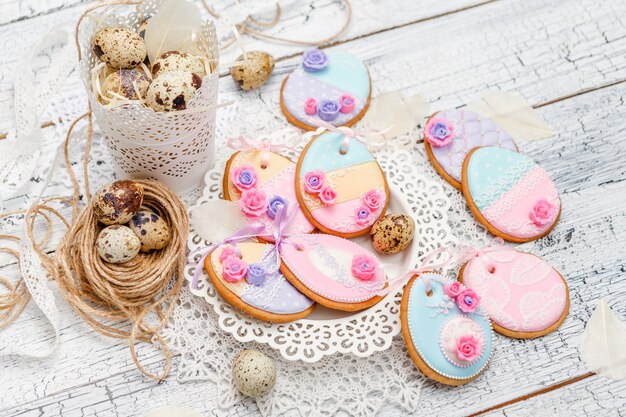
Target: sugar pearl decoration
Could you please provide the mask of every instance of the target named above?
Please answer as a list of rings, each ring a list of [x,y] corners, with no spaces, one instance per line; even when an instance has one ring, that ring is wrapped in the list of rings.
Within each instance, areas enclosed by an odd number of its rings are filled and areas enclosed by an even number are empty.
[[[386,215],[378,220],[373,226],[370,232],[370,236],[373,247],[378,252],[384,254],[395,254],[400,252],[407,248],[414,238],[415,228],[415,223],[413,219],[405,214],[396,213],[392,213]]]
[[[244,395],[252,397],[260,397],[270,392],[275,385],[277,374],[274,362],[270,357],[260,352],[253,350],[243,350],[237,354],[233,362],[232,373],[233,381],[238,390]]]
[[[256,89],[265,83],[269,78],[274,69],[275,61],[273,57],[265,52],[258,51],[246,52],[246,60],[242,55],[237,60],[238,63],[231,68],[231,76],[238,84],[242,89],[247,90]]]

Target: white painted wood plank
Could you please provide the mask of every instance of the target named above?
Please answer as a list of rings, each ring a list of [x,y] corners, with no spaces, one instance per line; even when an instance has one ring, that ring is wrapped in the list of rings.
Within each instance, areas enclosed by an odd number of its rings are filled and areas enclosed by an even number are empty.
[[[13,112],[13,85],[17,62],[25,50],[56,25],[66,22],[75,22],[88,7],[77,0],[54,0],[79,5],[56,12],[3,26],[0,25],[0,47],[3,51],[2,62],[0,69],[0,105],[4,110],[0,116],[0,132],[4,132],[14,127]],[[381,2],[373,0],[355,2],[353,20],[349,28],[339,39],[343,41],[362,37],[372,33],[459,10],[478,4],[487,3],[491,0],[461,0],[453,2],[443,2],[436,0],[423,0],[419,2]],[[322,39],[332,34],[335,29],[341,26],[341,3],[337,0],[309,0],[305,2],[297,0],[282,0],[283,14],[281,24],[267,32],[275,36],[299,39]],[[305,47],[263,42],[246,37],[247,50],[261,49],[268,51],[278,59],[301,52]],[[223,0],[210,3],[226,16],[236,3],[232,1]],[[230,48],[222,52],[222,62],[233,62],[239,54],[238,48]],[[231,32],[229,25],[220,21],[218,25],[218,34],[226,39]],[[83,84],[75,77],[66,85],[67,90],[84,89]],[[9,6],[30,9],[39,6],[27,6],[31,2],[11,1]]]
[[[51,13],[74,6],[78,4],[87,2],[89,0],[31,0],[27,1],[21,0],[3,0],[0,4],[0,25],[5,25],[14,22],[24,20]]]
[[[591,416],[614,417],[624,417],[626,410],[623,404],[626,404],[626,381],[614,382],[601,377],[594,376],[589,378],[548,393],[525,400],[485,414],[485,417],[587,417]]]
[[[574,277],[581,286],[591,276],[593,286],[579,290],[582,301],[590,304],[595,296],[612,292],[613,296],[623,296],[619,289],[619,277],[614,268],[615,258],[611,253],[599,254],[593,253],[594,258],[586,260],[578,256],[601,241],[605,245],[624,245],[616,231],[624,228],[623,209],[615,203],[615,196],[623,195],[624,191],[619,182],[600,186],[603,182],[624,180],[624,172],[619,170],[621,147],[610,147],[623,136],[624,128],[621,116],[625,110],[621,101],[624,91],[622,87],[584,96],[542,109],[542,113],[564,132],[557,142],[552,141],[542,150],[543,142],[524,145],[524,151],[539,159],[541,163],[553,173],[561,190],[566,191],[564,219],[552,235],[541,242],[540,253],[564,272],[576,271],[580,274]],[[15,372],[8,380],[25,381],[21,387],[28,392],[42,390],[45,384],[37,382],[42,376],[55,373],[63,379],[44,395],[50,395],[85,381],[92,382],[112,372],[96,367],[98,375],[74,374],[79,366],[87,367],[79,351],[94,343],[88,329],[69,319],[65,343],[78,352],[62,359],[62,366],[35,363],[32,377]],[[568,337],[575,334],[581,326],[564,333],[535,341],[517,344],[507,358],[520,363],[545,366],[554,373],[557,365],[565,366],[574,361]],[[389,51],[383,58],[370,60],[377,82],[396,88],[402,85],[416,92],[421,86],[419,77],[407,75],[416,73],[424,75],[420,58],[423,51],[415,50],[411,60]],[[463,391],[458,405],[474,406],[477,401],[482,405],[493,397],[493,404],[510,393],[499,391],[507,386],[516,387],[515,382],[498,373],[487,374]],[[446,87],[445,79],[454,84],[455,79],[453,71],[438,82],[443,97],[439,103],[458,104],[487,85],[508,85],[510,77],[493,73],[494,84],[487,84],[491,80],[486,73],[478,81],[468,77],[466,84]],[[255,113],[268,111],[280,116],[273,106],[276,90],[282,75],[273,78],[271,86],[259,93],[243,94],[234,91],[230,93],[250,106],[242,109],[242,119],[253,121]],[[582,85],[576,82],[555,87],[551,84],[566,80],[563,74],[556,72],[545,78],[539,78],[519,85],[526,97],[537,103],[555,98],[549,94],[570,91],[567,87]],[[111,368],[128,365],[126,349],[115,344],[97,353],[104,356],[112,352],[107,361]],[[578,72],[588,75],[587,84],[603,82],[607,79],[602,72],[595,72],[587,64],[564,69],[572,72],[568,76],[577,76]],[[425,389],[423,401],[433,396],[432,404],[450,403],[450,391],[437,386]],[[533,391],[532,386],[558,381],[576,369],[552,376],[540,373],[531,381],[523,379],[524,388]],[[388,45],[394,39],[386,34],[380,35],[352,43],[358,50],[366,54],[366,42],[375,43],[380,36],[384,36]],[[570,316],[566,324],[572,321],[579,323],[589,315],[588,305],[579,305],[587,316]],[[589,164],[584,181],[577,180],[582,177],[578,167],[582,164]],[[285,63],[280,71],[284,74],[294,65],[294,60]],[[440,47],[454,45],[455,39],[449,35]],[[417,35],[411,26],[397,31],[397,36],[408,31]],[[511,15],[506,23],[516,31],[515,20]],[[604,206],[595,212],[587,207],[591,204]],[[552,353],[557,363],[551,365],[546,363]],[[393,69],[404,63],[403,75]],[[499,365],[494,363],[488,372],[493,372]],[[596,32],[590,31],[584,36],[593,37]],[[36,392],[28,398],[41,398]],[[536,42],[530,50],[534,50],[540,45]],[[131,374],[135,372],[130,365],[127,369]],[[73,313],[69,312],[62,317],[72,317]],[[611,59],[605,55],[601,63]],[[480,400],[475,400],[474,395],[480,395]]]

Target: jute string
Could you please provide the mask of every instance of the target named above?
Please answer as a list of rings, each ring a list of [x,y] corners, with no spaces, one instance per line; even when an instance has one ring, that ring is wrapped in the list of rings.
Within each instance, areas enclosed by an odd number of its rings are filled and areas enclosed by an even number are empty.
[[[349,0],[340,1],[345,4],[347,13],[343,25],[331,35],[325,38],[314,41],[309,41],[275,36],[264,33],[264,31],[275,27],[280,21],[282,14],[282,10],[279,4],[276,2],[274,16],[271,21],[262,21],[250,15],[249,15],[241,22],[235,25],[235,27],[240,36],[248,34],[254,37],[273,42],[301,46],[319,46],[330,43],[338,38],[348,27],[352,18],[352,7]],[[209,5],[207,0],[201,0],[205,10],[215,18],[220,19],[221,15],[213,8]],[[227,49],[238,40],[234,37],[220,45],[220,49]],[[258,27],[255,30],[254,26]]]

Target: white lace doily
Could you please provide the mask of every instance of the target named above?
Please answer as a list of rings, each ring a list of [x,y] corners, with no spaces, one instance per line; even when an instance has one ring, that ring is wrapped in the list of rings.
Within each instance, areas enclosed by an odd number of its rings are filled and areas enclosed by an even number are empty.
[[[207,301],[218,315],[219,327],[229,333],[240,342],[256,342],[266,344],[279,351],[285,359],[317,363],[321,358],[338,353],[366,357],[389,348],[394,337],[400,333],[399,306],[401,294],[390,294],[383,300],[371,308],[355,313],[343,314],[318,307],[322,312],[315,311],[316,318],[307,318],[286,324],[265,322],[249,316],[227,302],[218,294],[205,271],[201,273],[198,288],[190,291]],[[393,196],[390,211],[397,210],[404,211],[413,216],[416,224],[415,240],[409,249],[412,253],[391,258],[396,265],[391,268],[386,267],[386,272],[391,279],[396,278],[415,266],[419,257],[441,245],[451,244],[453,238],[447,223],[448,203],[442,187],[418,175],[416,168],[411,162],[411,155],[406,151],[391,145],[376,153],[377,159],[387,174]],[[206,173],[204,192],[196,204],[199,205],[213,199],[223,198],[222,185],[224,164],[233,151],[223,147],[216,168]],[[192,229],[188,241],[189,250],[193,251],[210,243],[204,241]],[[189,289],[196,266],[188,263],[185,273]],[[372,248],[367,242],[363,242],[365,247]],[[294,161],[297,155],[290,155]]]

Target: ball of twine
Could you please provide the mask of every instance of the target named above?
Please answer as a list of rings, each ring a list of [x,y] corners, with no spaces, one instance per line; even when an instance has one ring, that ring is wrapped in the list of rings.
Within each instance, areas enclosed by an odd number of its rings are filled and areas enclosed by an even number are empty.
[[[185,261],[186,243],[189,227],[187,214],[183,203],[176,194],[159,182],[147,180],[134,180],[145,188],[142,208],[154,211],[166,222],[170,230],[171,240],[164,249],[147,253],[140,253],[133,259],[122,264],[107,263],[96,252],[96,239],[101,229],[105,227],[96,218],[92,200],[72,223],[59,245],[55,257],[54,277],[66,298],[82,318],[98,332],[107,336],[129,340],[133,359],[142,373],[159,381],[167,376],[170,366],[170,352],[159,332],[169,318],[182,285]],[[136,340],[159,343],[166,356],[166,366],[162,373],[157,375],[147,371],[139,362],[134,348]]]

